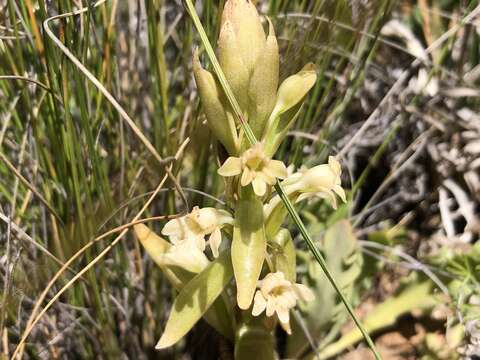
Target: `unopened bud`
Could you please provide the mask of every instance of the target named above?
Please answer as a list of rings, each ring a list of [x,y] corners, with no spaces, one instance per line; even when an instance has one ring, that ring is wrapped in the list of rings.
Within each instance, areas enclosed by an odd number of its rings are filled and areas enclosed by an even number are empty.
[[[228,22],[230,22],[236,35],[236,41],[239,52],[237,55],[241,57],[250,74],[252,73],[256,62],[265,45],[265,35],[259,15],[254,4],[249,0],[227,0],[223,11],[222,20],[222,28]]]
[[[201,100],[207,119],[210,128],[215,137],[222,143],[230,154],[233,155],[238,152],[238,143],[236,127],[232,118],[228,116],[220,100],[220,97],[217,85],[214,78],[211,73],[202,68],[198,56],[198,52],[195,51],[193,59],[193,66],[194,74]]]
[[[231,88],[243,111],[246,109],[248,102],[248,89],[251,73],[249,69],[248,69],[233,26],[231,21],[226,20],[222,26],[219,37],[218,44],[218,53],[220,65]]]
[[[300,72],[285,79],[279,88],[277,99],[273,113],[277,116],[292,108],[303,100],[303,99],[316,82],[317,77],[313,64],[307,64]]]
[[[255,66],[248,93],[250,101],[249,116],[249,123],[256,137],[259,138],[262,136],[266,122],[274,107],[277,92],[279,76],[279,54],[277,41],[272,24],[269,19],[269,34],[266,41],[265,48],[260,55]]]

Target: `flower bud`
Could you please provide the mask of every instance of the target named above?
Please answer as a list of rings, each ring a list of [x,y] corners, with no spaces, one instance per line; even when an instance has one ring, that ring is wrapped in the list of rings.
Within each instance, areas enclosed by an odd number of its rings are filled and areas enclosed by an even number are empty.
[[[251,73],[245,64],[237,39],[232,23],[230,21],[226,21],[221,28],[218,43],[218,52],[219,62],[227,80],[242,110],[246,110],[248,102],[248,87]]]
[[[257,60],[249,87],[248,94],[250,101],[249,106],[249,123],[256,137],[259,138],[262,136],[266,122],[274,107],[277,90],[279,77],[279,54],[277,41],[271,21],[269,19],[269,32],[264,49]]]
[[[287,134],[288,131],[294,123],[301,109],[302,101],[308,92],[313,86],[316,80],[316,74],[313,64],[307,64],[300,72],[287,78],[280,86],[278,91],[276,103],[265,127],[262,139],[265,144],[266,153],[270,156],[274,154]]]
[[[285,79],[278,89],[277,99],[273,113],[276,117],[281,114],[292,108],[302,100],[315,83],[317,78],[313,64],[307,64],[300,72]]]
[[[202,68],[198,56],[198,52],[195,51],[193,59],[193,69],[196,82],[201,100],[207,119],[209,127],[214,135],[225,147],[230,154],[236,154],[238,150],[238,141],[236,128],[233,119],[227,116],[227,114],[220,100],[220,96],[217,85],[214,78],[211,73]]]
[[[227,0],[223,11],[221,24],[222,30],[228,21],[231,25],[235,34],[235,41],[238,52],[236,56],[241,57],[243,63],[251,76],[251,74],[260,54],[263,50],[265,45],[265,34],[258,13],[254,4],[249,0]]]

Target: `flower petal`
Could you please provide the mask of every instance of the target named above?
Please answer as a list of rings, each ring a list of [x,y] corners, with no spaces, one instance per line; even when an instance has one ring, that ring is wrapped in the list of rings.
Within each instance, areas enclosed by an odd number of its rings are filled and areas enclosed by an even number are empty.
[[[226,177],[235,176],[240,174],[242,170],[241,159],[236,157],[229,157],[217,171],[219,175]]]
[[[257,316],[261,314],[265,309],[267,305],[267,302],[260,291],[257,290],[257,291],[254,298],[254,303],[252,311],[252,315],[255,316]]]
[[[285,179],[288,175],[288,173],[287,169],[285,165],[282,161],[276,160],[270,160],[263,170],[265,173],[273,177],[281,179]]]
[[[257,196],[261,196],[265,195],[266,191],[266,184],[264,180],[258,178],[254,178],[256,179],[253,179],[252,183],[254,191]]]
[[[195,247],[202,252],[205,251],[206,243],[204,236],[192,236],[186,239],[183,241],[190,242],[190,245],[191,243],[193,247]]]
[[[341,166],[334,156],[329,156],[328,160],[328,164],[329,166],[336,175],[339,176],[341,175]]]
[[[234,219],[231,214],[227,211],[222,209],[217,209],[218,219],[220,225],[224,225],[228,224],[229,225],[233,225],[234,223]]]
[[[266,309],[266,313],[267,317],[271,317],[275,312],[276,308],[276,302],[273,297],[269,296],[267,299]]]
[[[192,246],[192,242],[188,241],[182,241],[176,245],[172,246],[165,254],[163,258],[165,265],[172,265],[180,267],[186,270],[195,273],[199,273],[210,263],[204,253],[197,248],[198,247]]]
[[[280,324],[281,326],[288,335],[291,335],[292,331],[291,330],[290,323],[288,322],[280,322]]]
[[[346,202],[346,195],[344,189],[339,185],[335,185],[333,188],[333,190],[341,199],[345,204]]]
[[[180,236],[178,235],[184,232],[185,232],[185,224],[183,218],[184,217],[173,219],[172,219],[165,224],[161,232],[163,235],[170,236]]]
[[[298,296],[298,297],[304,301],[313,301],[315,297],[313,291],[306,286],[302,284],[294,284],[294,289]]]
[[[255,175],[255,173],[248,168],[245,168],[243,171],[241,179],[241,185],[243,186],[247,186],[254,179]]]
[[[276,312],[281,323],[289,323],[289,309],[286,307],[277,307]]]
[[[212,251],[214,257],[217,258],[219,254],[219,249],[222,239],[221,232],[220,228],[217,227],[212,233],[210,236],[209,240],[209,244]]]

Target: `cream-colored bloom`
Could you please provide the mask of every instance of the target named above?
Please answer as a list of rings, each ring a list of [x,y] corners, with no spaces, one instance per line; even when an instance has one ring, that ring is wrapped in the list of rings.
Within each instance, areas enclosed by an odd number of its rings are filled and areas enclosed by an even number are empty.
[[[254,299],[254,303],[252,313],[254,316],[258,316],[265,310],[268,317],[272,316],[276,313],[282,328],[290,335],[291,331],[289,320],[289,310],[296,306],[298,300],[311,301],[315,298],[313,292],[303,284],[293,283],[287,280],[282,272],[276,272],[274,273],[269,273],[263,280],[259,281],[260,290],[257,290]]]
[[[262,143],[258,143],[244,152],[240,158],[236,157],[229,157],[217,172],[222,176],[227,177],[241,175],[240,184],[245,187],[251,183],[254,191],[257,196],[262,196],[266,193],[267,185],[274,185],[276,178],[284,179],[287,175],[287,170],[285,165],[280,160],[273,160],[265,155]]]
[[[163,227],[162,234],[168,236],[171,242],[176,246],[184,250],[188,249],[184,243],[186,243],[190,246],[204,252],[206,244],[205,236],[210,235],[209,242],[210,247],[214,256],[217,257],[219,253],[218,250],[221,243],[221,229],[228,224],[233,225],[233,217],[226,211],[209,207],[203,208],[194,207],[192,212],[182,217],[171,220]]]
[[[341,186],[341,165],[334,157],[330,156],[328,160],[328,164],[322,164],[306,170],[302,170],[288,177],[282,184],[287,194],[291,194],[297,191],[301,194],[297,201],[299,201],[312,196],[319,196],[328,199],[335,209],[337,205],[335,194],[339,196],[343,202],[346,202],[346,197],[344,189]]]
[[[142,224],[138,224],[134,226],[135,234],[147,252],[152,258],[164,271],[169,279],[178,286],[179,282],[174,273],[168,268],[171,266],[179,267],[194,273],[199,273],[210,263],[204,253],[190,240],[181,241],[174,245],[157,235],[146,226]]]
[[[194,273],[199,273],[210,263],[203,251],[198,248],[195,239],[186,239],[179,242],[169,248],[163,255],[162,260],[165,265],[170,265],[177,266]]]

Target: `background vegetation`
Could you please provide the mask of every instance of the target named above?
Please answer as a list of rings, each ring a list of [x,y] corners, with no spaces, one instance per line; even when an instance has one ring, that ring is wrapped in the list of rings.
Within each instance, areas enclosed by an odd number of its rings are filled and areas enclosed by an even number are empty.
[[[188,207],[221,204],[224,184],[214,181],[218,155],[202,116],[191,70],[192,50],[201,43],[181,1],[106,1],[99,5],[75,0],[4,0],[0,4],[0,262],[2,289],[0,319],[2,356],[10,358],[34,315],[63,288],[62,293],[36,324],[22,349],[26,358],[181,358],[229,358],[231,346],[205,324],[200,322],[183,344],[158,354],[153,349],[168,315],[172,291],[132,236],[118,228],[132,221],[165,176],[169,178],[141,218],[184,213]],[[344,187],[349,190],[349,203],[333,212],[319,200],[298,208],[336,276],[373,335],[384,358],[452,359],[480,354],[480,248],[479,237],[480,171],[479,62],[480,54],[480,8],[475,1],[360,1],[306,1],[258,0],[258,9],[273,20],[279,41],[284,78],[309,61],[317,64],[319,80],[278,158],[297,166],[324,163],[330,154],[338,154],[345,170]],[[319,301],[297,314],[299,330],[295,335],[307,340],[308,350],[291,349],[282,333],[277,336],[281,355],[310,354],[317,347],[323,356],[367,357],[339,301],[305,250],[298,255],[303,280],[319,291]],[[216,39],[223,0],[203,0],[195,4],[210,40]],[[53,284],[45,288],[63,264],[85,247]],[[88,6],[83,14],[43,21]],[[91,267],[74,284],[67,281],[87,266]],[[148,225],[157,230],[165,223],[154,217]],[[170,175],[164,165],[173,164]]]

